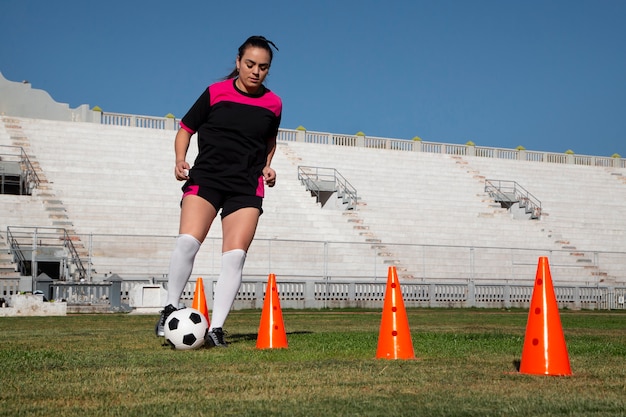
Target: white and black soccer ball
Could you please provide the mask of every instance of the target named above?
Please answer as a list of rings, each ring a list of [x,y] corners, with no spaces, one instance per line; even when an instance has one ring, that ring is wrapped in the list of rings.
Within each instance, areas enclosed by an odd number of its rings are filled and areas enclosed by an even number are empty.
[[[208,331],[209,326],[206,317],[198,310],[191,308],[183,308],[170,314],[165,323],[164,330],[166,342],[173,348],[179,350],[185,350],[196,349],[203,346],[205,336]]]

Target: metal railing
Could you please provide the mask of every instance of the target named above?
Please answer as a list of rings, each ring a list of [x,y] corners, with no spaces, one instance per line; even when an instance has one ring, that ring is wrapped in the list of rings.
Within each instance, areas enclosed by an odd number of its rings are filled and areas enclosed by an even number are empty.
[[[405,307],[484,308],[529,308],[534,285],[510,284],[479,284],[464,282],[438,283],[420,283],[401,281],[401,289]],[[387,283],[352,280],[337,282],[326,280],[306,281],[278,280],[277,284],[282,308],[382,308]],[[72,307],[89,306],[101,307],[106,310],[127,310],[146,306],[134,305],[132,294],[146,285],[152,287],[156,284],[167,289],[167,281],[142,280],[124,281],[115,279],[99,283],[61,282],[43,281],[36,286],[51,300],[66,302]],[[555,285],[554,289],[559,308],[609,310],[626,309],[626,286],[606,286],[592,287]],[[266,289],[267,277],[255,279],[245,278],[234,301],[233,309],[262,308]],[[181,303],[190,307],[194,297],[195,281],[189,281],[182,294]],[[202,280],[207,289],[206,294],[208,307],[212,308],[216,279]],[[3,282],[0,278],[0,295]]]
[[[116,113],[106,112],[102,112],[100,119],[101,124],[119,126],[134,127],[156,129],[164,130],[165,129],[176,129],[176,119],[172,117],[157,117],[136,115]]]
[[[403,263],[396,265],[407,306],[452,307],[488,307],[493,308],[528,307],[539,256],[548,256],[557,298],[563,308],[623,309],[626,295],[626,252],[589,251],[584,254],[589,262],[578,263],[582,251],[577,251],[573,260],[571,250],[559,250],[466,246],[385,244],[385,251],[396,253]],[[276,275],[283,304],[286,308],[358,307],[377,308],[384,295],[388,266],[381,258],[379,246],[359,242],[307,241],[257,238],[250,249],[244,272],[244,280],[234,308],[257,308],[263,300],[263,289],[269,273]],[[139,286],[156,284],[166,288],[170,254],[176,236],[94,235],[80,237],[88,246],[89,259],[83,259],[99,271],[93,278],[93,282],[61,282],[50,280],[50,297],[77,305],[107,305],[119,297],[119,303],[133,306],[133,294],[141,293]],[[193,298],[195,278],[202,276],[208,291],[214,284],[220,272],[221,239],[208,237],[197,256],[193,274],[182,296],[183,303],[190,303]],[[14,279],[0,279],[0,294],[15,293],[17,284]],[[115,274],[120,278],[120,290],[108,290]],[[33,236],[43,237],[41,231],[33,231]],[[11,229],[11,240],[17,234]],[[28,246],[26,240],[20,247]]]
[[[0,145],[0,185],[4,186],[5,177],[6,175],[4,163],[14,164],[18,169],[19,172],[10,172],[11,175],[20,177],[18,186],[20,195],[30,195],[33,189],[37,188],[40,184],[40,180],[27,154],[23,148],[19,146],[12,146]]]
[[[346,209],[351,210],[356,209],[358,200],[357,192],[356,188],[351,185],[347,179],[334,168],[330,168],[306,166],[298,166],[298,179],[312,195],[316,197],[317,202],[323,202],[322,192],[337,193],[337,197],[342,199],[342,203],[346,205]]]
[[[37,275],[37,261],[59,262],[59,277],[63,280],[79,280],[87,278],[87,271],[79,254],[74,244],[73,239],[64,228],[50,227],[7,226],[6,234],[9,250],[21,274],[27,274],[29,270],[34,279]]]
[[[326,145],[360,147],[400,151],[438,153],[452,155],[468,156],[537,162],[604,167],[626,168],[626,158],[568,154],[527,150],[477,146],[403,139],[384,138],[362,135],[355,135],[310,131],[299,129],[288,129],[280,128],[276,140],[312,143]],[[141,116],[126,114],[103,112],[101,118],[101,124],[174,130],[178,129],[177,119],[170,117],[163,117]]]
[[[25,255],[20,245],[20,242],[13,236],[11,232],[7,228],[7,240],[9,247],[10,255],[11,253],[13,261],[16,265],[16,270],[22,275],[29,275],[29,268],[27,268],[27,264]]]
[[[98,306],[103,307],[108,310],[122,310],[122,301],[121,280],[110,281],[97,283],[75,282],[55,282],[49,283],[49,293],[52,300],[62,300],[73,306]],[[129,299],[125,299],[126,304]]]
[[[418,140],[397,139],[355,135],[350,135],[310,131],[297,129],[293,130],[280,128],[278,134],[277,140],[288,142],[299,142],[338,146],[348,146],[411,152],[421,152],[500,159],[547,163],[568,164],[603,167],[626,168],[626,158],[581,155],[536,151],[529,151],[522,149],[512,149],[443,143]]]
[[[512,203],[519,203],[520,208],[525,209],[525,212],[530,215],[531,219],[540,219],[542,211],[541,201],[515,181],[505,180],[485,179],[485,190],[495,201],[504,204],[508,209]]]
[[[533,293],[533,285],[511,284],[478,284],[463,282],[439,283],[418,283],[402,280],[401,289],[406,307],[447,307],[510,308],[528,308]],[[281,303],[284,308],[344,308],[349,307],[372,308],[381,308],[385,297],[386,282],[370,282],[359,280],[351,280],[335,282],[329,280],[321,281],[296,281],[276,280]],[[626,286],[608,287],[555,286],[555,294],[560,308],[583,309],[625,309]],[[245,279],[236,297],[234,308],[262,308],[267,281],[266,277],[253,280]],[[183,294],[182,300],[183,304],[192,305],[195,282],[189,282]],[[211,279],[206,284],[210,290],[206,295],[211,306],[216,279]],[[165,287],[167,282],[161,282]]]
[[[573,254],[570,249],[528,248],[379,243],[347,241],[324,241],[264,238],[258,235],[249,250],[244,272],[244,276],[256,279],[275,273],[278,279],[299,280],[359,280],[369,282],[385,281],[389,264],[387,254],[391,254],[400,278],[421,283],[472,282],[479,284],[517,284],[535,278],[538,256],[549,256],[553,276],[559,285],[602,286],[609,282],[626,285],[626,252],[615,252],[578,249]],[[88,281],[99,282],[116,273],[125,280],[144,279],[165,279],[169,269],[169,263],[176,236],[97,234],[75,236],[85,245],[82,264],[91,266],[91,275]],[[219,275],[221,262],[221,238],[208,236],[196,257],[193,276],[213,277]],[[22,252],[28,254],[28,242],[36,241],[33,227],[29,236],[19,240]]]

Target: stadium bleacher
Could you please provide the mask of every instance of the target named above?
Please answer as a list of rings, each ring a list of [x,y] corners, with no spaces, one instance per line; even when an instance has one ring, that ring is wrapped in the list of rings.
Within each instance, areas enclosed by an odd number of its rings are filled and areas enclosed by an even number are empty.
[[[266,255],[254,256],[255,247],[263,248],[275,240],[272,256],[273,268],[289,276],[316,276],[323,274],[319,260],[320,244],[310,250],[276,249],[281,246],[293,248],[291,241],[338,242],[326,267],[335,276],[354,277],[371,275],[371,262],[383,276],[387,262],[397,264],[407,278],[425,278],[419,274],[424,255],[419,247],[485,247],[475,260],[475,268],[485,270],[480,276],[496,279],[503,277],[497,266],[510,255],[504,248],[552,251],[557,263],[569,268],[570,281],[594,282],[594,274],[602,274],[602,280],[623,281],[624,266],[619,256],[604,255],[600,268],[577,268],[587,262],[593,264],[594,252],[619,252],[624,246],[626,186],[620,179],[622,169],[515,161],[476,157],[313,144],[294,142],[279,142],[273,165],[279,174],[279,186],[268,190],[262,218],[247,266],[248,273],[261,276],[268,272]],[[24,118],[5,118],[1,131],[3,144],[12,144],[11,138],[20,137],[30,156],[40,166],[44,184],[30,198],[6,196],[1,200],[6,214],[1,225],[66,226],[85,243],[90,238],[98,242],[98,235],[112,235],[119,245],[124,256],[93,255],[95,271],[101,262],[104,268],[133,275],[166,273],[172,236],[177,232],[180,190],[181,184],[173,179],[171,162],[174,131]],[[297,167],[303,165],[335,168],[358,190],[359,202],[357,210],[345,211],[340,208],[323,209],[297,179]],[[521,183],[543,202],[543,216],[537,221],[515,218],[484,191],[484,178],[511,180]],[[209,236],[217,241],[207,247],[205,256],[198,256],[197,274],[216,274],[216,254],[219,250],[220,224],[216,222]],[[428,278],[467,279],[469,274],[460,266],[457,273],[447,260],[442,272],[429,271]],[[50,201],[62,204],[67,220],[54,219],[42,208]],[[372,262],[372,243],[378,244],[376,260]],[[191,163],[196,150],[193,145],[188,159]],[[152,269],[145,266],[146,257],[153,265]],[[168,243],[153,244],[158,238]],[[130,236],[146,236],[141,240]]]
[[[624,287],[626,283],[626,166],[602,157],[599,163],[571,163],[557,155],[557,163],[479,156],[465,146],[434,144],[416,145],[404,140],[372,139],[376,146],[363,145],[366,138],[282,130],[273,163],[278,175],[277,187],[267,189],[263,214],[243,272],[246,278],[261,280],[274,272],[283,281],[321,280],[383,282],[389,266],[396,266],[402,280],[425,284],[440,283],[526,284],[533,278],[538,256],[549,256],[557,281],[566,285]],[[36,240],[45,234],[66,233],[53,239],[70,241],[85,265],[88,281],[101,281],[116,274],[127,280],[164,281],[178,227],[181,184],[172,175],[174,127],[157,119],[153,128],[128,126],[124,115],[112,115],[105,120],[123,120],[122,125],[4,115],[0,119],[0,146],[22,149],[37,172],[39,183],[29,195],[1,195],[0,277],[21,279],[13,257],[8,255],[10,230],[31,229],[24,242]],[[353,211],[334,195],[326,204],[318,201],[298,176],[300,166],[334,169],[356,189],[359,199]],[[531,219],[518,207],[504,208],[485,188],[486,179],[517,182],[541,202],[540,218]],[[214,278],[219,274],[221,226],[216,220],[198,256],[192,277]],[[192,163],[197,150],[194,136],[187,160]]]
[[[61,202],[71,223],[63,224],[79,236],[84,244],[89,240],[106,241],[105,245],[112,249],[100,254],[96,250],[93,257],[95,271],[115,272],[130,275],[162,275],[166,273],[173,236],[177,234],[181,183],[173,179],[172,168],[173,131],[21,118],[5,119],[5,125],[14,126],[27,141],[31,160],[37,161],[45,180],[41,190],[36,190],[31,197],[12,197],[40,209],[36,216],[19,209],[10,212],[10,216],[4,217],[2,226],[56,226],[42,209],[47,201]],[[281,186],[268,190],[263,216],[257,232],[257,239],[316,241],[350,241],[359,236],[339,213],[322,210],[297,180],[297,168],[281,151],[285,145],[281,143],[273,163],[281,176]],[[316,247],[299,258],[297,272],[279,267],[281,261],[292,264],[294,251],[288,254],[273,250],[273,263],[281,273],[300,276],[323,274],[323,268],[314,253],[323,248],[317,243]],[[217,242],[205,246],[197,259],[196,274],[214,275],[219,262],[215,257],[219,246]],[[364,257],[370,256],[371,249],[364,247],[347,251],[333,262],[344,270],[356,269],[361,262],[343,262],[343,257],[356,258],[355,252],[364,252]],[[267,259],[250,256],[246,266],[249,274],[267,275]],[[219,240],[221,229],[216,221],[208,237]],[[191,146],[188,160],[192,163],[195,149]],[[146,262],[153,265],[146,269]],[[300,248],[307,245],[302,241]]]

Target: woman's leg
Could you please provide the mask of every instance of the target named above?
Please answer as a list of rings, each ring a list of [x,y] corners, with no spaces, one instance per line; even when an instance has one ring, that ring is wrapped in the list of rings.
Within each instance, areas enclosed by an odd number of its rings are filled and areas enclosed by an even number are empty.
[[[183,199],[180,216],[180,225],[178,230],[179,234],[171,259],[167,282],[167,301],[165,305],[172,305],[177,308],[181,296],[193,269],[193,264],[200,247],[210,228],[216,215],[216,211],[212,204],[200,197],[193,195],[189,195]]]
[[[211,322],[211,330],[222,327],[229,313],[241,285],[243,268],[248,249],[254,237],[260,213],[259,208],[247,207],[238,210],[226,216],[222,221],[223,237],[221,273],[216,284]]]
[[[216,214],[214,206],[204,199],[195,195],[184,196],[181,206],[179,233],[174,250],[171,257],[168,276],[168,286],[166,306],[161,312],[160,317],[155,327],[156,336],[164,336],[164,327],[167,317],[178,308],[180,298],[192,271],[195,257],[210,228]]]
[[[217,214],[216,208],[210,203],[202,197],[195,195],[188,195],[182,200],[179,233],[184,234],[189,234],[195,237],[198,241],[203,242],[207,235],[211,225]]]
[[[192,271],[195,257],[201,246],[201,242],[189,234],[179,234],[176,240],[175,246],[171,256],[168,275],[168,286],[166,306],[172,306],[178,308],[180,298]]]
[[[189,195],[184,198],[182,202],[179,233],[171,259],[168,276],[168,295],[166,305],[172,305],[178,307],[180,297],[184,289],[191,274],[196,255],[200,248],[201,244],[204,240],[216,215],[216,210],[209,202],[202,198],[194,195]]]

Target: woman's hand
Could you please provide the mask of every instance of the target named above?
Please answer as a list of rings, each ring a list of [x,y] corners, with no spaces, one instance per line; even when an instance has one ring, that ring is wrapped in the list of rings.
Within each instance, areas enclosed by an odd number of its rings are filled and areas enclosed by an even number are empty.
[[[190,166],[187,162],[183,160],[184,161],[178,161],[176,164],[174,172],[175,174],[175,178],[180,181],[188,180],[189,178],[189,172]]]
[[[262,172],[263,174],[264,180],[268,187],[272,187],[275,185],[276,181],[276,172],[271,167],[267,166],[265,167],[264,167]]]

